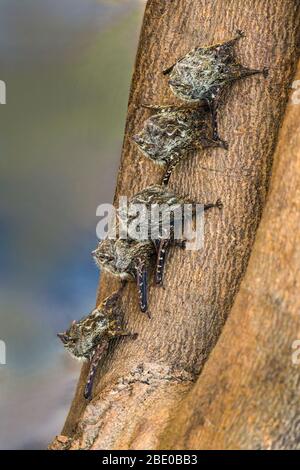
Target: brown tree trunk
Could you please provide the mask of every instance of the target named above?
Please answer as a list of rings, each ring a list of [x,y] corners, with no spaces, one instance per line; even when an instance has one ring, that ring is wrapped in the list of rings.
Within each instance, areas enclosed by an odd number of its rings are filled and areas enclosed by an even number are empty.
[[[170,180],[171,188],[200,202],[211,202],[220,197],[224,205],[223,211],[210,211],[205,217],[205,246],[200,252],[173,250],[165,275],[165,289],[151,286],[149,295],[151,320],[139,312],[134,285],[127,286],[123,301],[129,329],[140,333],[136,341],[119,343],[103,363],[99,372],[94,399],[87,405],[83,398],[83,388],[88,366],[83,367],[78,389],[62,434],[71,438],[60,437],[54,441],[51,448],[92,449],[153,449],[161,447],[208,447],[216,425],[222,427],[213,444],[219,448],[260,446],[267,447],[270,443],[264,430],[264,410],[263,393],[273,392],[272,387],[276,381],[276,347],[288,348],[290,337],[283,340],[275,328],[293,300],[292,289],[287,285],[286,294],[292,296],[288,302],[284,294],[273,290],[265,256],[261,262],[255,251],[257,267],[252,265],[246,280],[248,287],[241,292],[237,303],[213,354],[219,354],[212,365],[213,355],[194,386],[203,366],[219,337],[245,273],[266,198],[273,156],[298,56],[299,24],[299,2],[292,0],[193,0],[177,0],[169,1],[149,0],[146,9],[130,96],[124,143],[115,200],[121,195],[131,196],[148,185],[160,182],[161,170],[141,156],[129,138],[140,128],[147,115],[140,103],[176,103],[161,71],[196,45],[204,45],[230,38],[241,28],[247,35],[236,47],[241,63],[254,68],[269,67],[269,77],[255,76],[235,84],[230,91],[219,113],[220,133],[230,144],[229,152],[219,149],[200,151],[195,157],[177,167]],[[237,389],[238,384],[246,385],[249,395],[262,393],[257,412],[259,431],[255,434],[256,415],[245,397],[237,411],[233,399],[243,397],[243,388]],[[105,274],[101,279],[98,300],[109,294],[116,286],[116,281]],[[290,363],[284,369],[281,357],[278,363],[279,391],[283,389],[283,375]],[[265,223],[265,232],[271,235],[265,241],[271,253],[275,248],[275,242]],[[252,440],[240,412],[249,412],[248,425],[254,429]],[[236,392],[218,403],[214,403],[214,396],[220,397],[228,388]],[[269,306],[263,306],[264,278],[268,283]],[[261,376],[257,357],[261,349],[266,353],[260,357],[267,375]],[[275,396],[268,406],[278,408],[278,420],[281,409]],[[263,331],[271,325],[274,312],[273,337]],[[222,369],[222,360],[226,369],[222,385],[218,382]],[[174,413],[174,409],[181,400],[184,412]],[[283,180],[285,170],[277,168],[278,178]],[[275,364],[269,369],[264,361],[265,356]],[[274,259],[271,268],[280,269],[281,264]],[[244,377],[244,362],[248,364],[250,372]],[[275,418],[268,422],[275,428],[279,422]],[[264,235],[260,232],[260,246],[263,250]],[[255,380],[262,380],[261,386],[255,389]],[[283,411],[283,419],[290,420],[291,416]],[[225,438],[227,425],[232,437]],[[242,330],[252,329],[248,337]],[[280,240],[278,247],[288,249]],[[273,214],[267,224],[277,219]],[[261,277],[255,272],[263,269]],[[172,427],[166,427],[171,418]],[[215,169],[210,172],[202,167]]]
[[[300,202],[299,194],[300,182],[300,104],[296,105],[291,101],[288,107],[275,156],[270,192],[246,273],[229,318],[219,340],[195,386],[175,413],[167,430],[163,432],[160,444],[162,448],[241,449],[300,449],[299,435],[300,431],[300,402],[299,398],[300,376],[299,356],[296,352],[294,342],[300,339]],[[300,79],[300,62],[296,78]]]

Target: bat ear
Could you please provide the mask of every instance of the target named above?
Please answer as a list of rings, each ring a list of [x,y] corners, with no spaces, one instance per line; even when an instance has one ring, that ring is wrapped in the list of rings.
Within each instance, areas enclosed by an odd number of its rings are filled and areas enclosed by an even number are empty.
[[[64,333],[57,333],[57,337],[60,338],[63,343],[66,344],[67,340],[66,334]]]

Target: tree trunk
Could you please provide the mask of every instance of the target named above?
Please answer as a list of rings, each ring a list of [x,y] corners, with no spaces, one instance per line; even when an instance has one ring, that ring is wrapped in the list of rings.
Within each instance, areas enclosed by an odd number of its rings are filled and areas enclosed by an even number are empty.
[[[209,421],[229,428],[238,438],[226,439],[220,431],[214,445],[225,448],[237,445],[248,447],[257,443],[248,436],[242,414],[237,420],[231,395],[213,407],[211,403],[215,393],[221,394],[230,387],[242,395],[243,390],[235,390],[236,383],[256,378],[251,375],[244,376],[244,369],[236,370],[242,358],[237,355],[239,350],[252,372],[258,357],[249,356],[249,347],[254,348],[254,341],[247,346],[243,328],[258,328],[249,338],[255,337],[257,348],[269,348],[268,359],[283,342],[279,332],[273,337],[264,335],[264,328],[268,327],[272,311],[267,309],[261,327],[254,316],[255,308],[260,315],[262,297],[254,297],[254,290],[264,293],[263,274],[260,285],[254,274],[246,279],[255,305],[251,307],[248,289],[241,292],[248,304],[244,305],[239,300],[213,354],[218,354],[225,339],[230,342],[214,363],[218,375],[212,370],[203,387],[201,370],[218,339],[231,308],[245,272],[266,198],[273,156],[298,56],[299,24],[299,3],[293,0],[227,0],[184,0],[163,1],[149,0],[146,8],[130,96],[124,143],[115,199],[117,205],[119,195],[131,196],[142,189],[161,180],[162,171],[141,155],[130,139],[141,127],[148,114],[141,103],[167,104],[176,102],[161,71],[198,44],[205,45],[234,37],[236,29],[244,30],[246,36],[236,47],[240,62],[252,68],[269,67],[269,77],[255,76],[236,83],[229,92],[219,112],[220,135],[229,142],[229,150],[213,149],[201,151],[174,169],[169,185],[176,193],[188,195],[199,202],[213,202],[220,197],[224,205],[223,212],[211,211],[205,215],[205,248],[197,252],[174,249],[170,255],[165,277],[165,289],[152,285],[149,292],[150,320],[139,312],[135,285],[127,286],[124,295],[124,308],[129,330],[139,333],[137,341],[120,341],[103,362],[98,374],[93,400],[87,404],[82,397],[88,366],[84,365],[74,400],[62,434],[70,438],[58,437],[50,448],[93,449],[153,449],[161,447],[207,447],[210,437]],[[115,280],[102,273],[98,300],[111,293],[117,285]],[[278,315],[285,314],[284,295],[269,292],[270,302]],[[228,370],[223,383],[217,387],[223,360],[227,368],[234,365],[235,375]],[[252,270],[261,268],[271,289],[271,276],[264,264],[256,259],[257,266],[250,265]],[[260,389],[268,393],[277,377],[265,377]],[[187,419],[180,413],[174,417],[173,410],[182,399]],[[235,320],[243,311],[245,316],[238,329]],[[259,424],[263,429],[264,409],[258,415]],[[275,243],[271,236],[265,240],[273,251]],[[212,356],[204,372],[206,377],[211,369]],[[248,423],[255,427],[254,409]],[[201,434],[202,416],[206,427]],[[173,427],[165,429],[170,418]],[[255,393],[252,382],[248,393]],[[197,431],[197,437],[193,438],[193,425]],[[204,408],[198,406],[199,395]],[[280,368],[279,377],[287,369]],[[269,406],[279,405],[276,399]],[[208,388],[212,381],[214,388]]]
[[[296,105],[291,102],[284,120],[276,153],[269,197],[257,235],[248,268],[229,318],[219,340],[195,386],[173,416],[167,430],[163,432],[160,444],[161,448],[219,449],[300,449],[299,435],[300,431],[300,402],[299,398],[300,378],[299,355],[295,349],[295,341],[300,340],[300,200],[299,194],[300,182],[300,104]],[[300,80],[300,62],[297,76]]]

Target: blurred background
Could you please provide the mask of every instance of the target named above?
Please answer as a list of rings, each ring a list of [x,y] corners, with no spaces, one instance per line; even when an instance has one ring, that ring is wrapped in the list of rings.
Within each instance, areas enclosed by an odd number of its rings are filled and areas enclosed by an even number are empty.
[[[112,201],[122,142],[129,89],[145,2],[141,0],[21,0],[0,0],[0,79],[7,83],[7,105],[0,105],[0,259],[0,339],[6,343],[6,365],[0,365],[0,449],[43,449],[62,428],[74,392],[81,365],[65,353],[55,333],[65,329],[73,319],[79,319],[94,307],[99,273],[91,258],[90,252],[96,245],[96,208],[99,204]]]

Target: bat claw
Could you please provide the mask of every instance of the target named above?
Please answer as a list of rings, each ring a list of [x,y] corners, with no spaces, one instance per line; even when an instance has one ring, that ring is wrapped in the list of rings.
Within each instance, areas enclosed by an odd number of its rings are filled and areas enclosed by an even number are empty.
[[[245,38],[246,36],[245,32],[243,30],[239,29],[238,30],[237,28],[236,33],[239,38]]]
[[[151,312],[150,314],[149,310],[144,311],[146,312],[142,312],[144,313],[149,317],[147,318],[151,319]]]
[[[223,204],[221,200],[222,199],[218,199],[216,202],[216,206],[219,210],[223,209]]]
[[[226,149],[224,150],[228,150],[229,149],[229,145],[227,141],[220,139],[219,140],[221,148]]]
[[[265,79],[266,78],[267,78],[269,74],[269,68],[265,67],[264,67],[262,71],[262,73]]]

